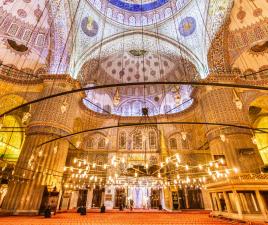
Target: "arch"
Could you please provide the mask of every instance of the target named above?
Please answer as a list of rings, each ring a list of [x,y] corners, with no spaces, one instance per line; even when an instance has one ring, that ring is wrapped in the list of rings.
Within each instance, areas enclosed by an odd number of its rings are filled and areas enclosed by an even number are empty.
[[[0,137],[0,155],[5,159],[12,162],[16,162],[18,158],[22,148],[25,136],[23,131],[22,124],[22,118],[27,111],[28,113],[30,109],[29,107],[25,107],[11,115],[8,115],[0,119],[1,128]],[[8,94],[10,95],[5,95],[0,98],[0,112],[3,112],[7,110],[20,105],[26,102],[24,98],[18,95],[12,94]],[[8,128],[13,132],[4,132],[8,127],[12,127],[12,129]],[[17,126],[19,128],[13,128]]]
[[[74,132],[78,132],[82,130],[83,128],[83,123],[81,118],[79,117],[77,118],[75,118],[73,124],[73,130]],[[72,141],[73,144],[79,143],[80,142],[81,144],[82,136],[83,135],[77,135],[76,137],[72,137],[71,141]]]
[[[258,96],[254,101],[251,102],[249,110],[249,115],[252,121],[254,129],[255,128],[268,128],[268,95]],[[268,165],[268,134],[266,133],[259,132],[255,132],[255,137],[254,141],[256,141],[257,146],[262,159],[265,165]]]
[[[149,148],[152,149],[156,149],[157,147],[157,136],[155,131],[149,131]]]
[[[178,146],[177,139],[173,137],[169,139],[169,145],[170,149],[178,149]]]
[[[110,49],[114,49],[120,53],[122,53],[121,49],[125,49],[123,50],[126,51],[134,49],[138,46],[144,46],[144,50],[156,53],[157,54],[165,54],[171,57],[180,57],[188,59],[196,68],[199,73],[201,78],[204,78],[208,75],[204,72],[208,70],[206,67],[192,51],[181,43],[165,36],[148,31],[143,32],[134,30],[114,35],[105,39],[101,43],[97,43],[87,49],[80,55],[78,60],[73,66],[70,70],[74,78],[78,78],[78,76],[83,66],[86,62],[95,58],[99,58],[99,50],[101,45],[102,53],[102,57],[107,57],[110,53]],[[155,47],[152,43],[157,43],[160,47]],[[128,46],[123,44],[128,41]]]
[[[101,137],[100,137],[98,141],[98,149],[104,149],[105,147],[105,138]]]
[[[24,133],[22,128],[12,128],[15,127],[21,127],[22,123],[21,124],[21,119],[17,116],[11,115],[9,115],[1,119],[1,126],[4,128],[1,128],[0,137],[0,157],[8,161],[15,163],[19,157],[23,144],[24,138]],[[4,129],[8,129],[8,132],[3,132],[6,130]],[[10,130],[13,132],[9,132]]]
[[[91,149],[95,148],[94,147],[94,139],[92,137],[88,138],[88,140],[86,142],[86,148]]]

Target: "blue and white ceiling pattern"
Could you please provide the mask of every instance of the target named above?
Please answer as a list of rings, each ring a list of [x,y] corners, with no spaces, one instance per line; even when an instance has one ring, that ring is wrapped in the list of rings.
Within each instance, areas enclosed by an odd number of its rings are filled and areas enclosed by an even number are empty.
[[[184,58],[193,64],[198,74],[199,78],[206,78],[209,73],[207,58],[208,51],[212,40],[218,30],[225,20],[225,16],[230,8],[231,1],[224,0],[217,4],[217,0],[206,0],[202,1],[184,0],[84,0],[83,7],[79,10],[77,15],[78,31],[75,38],[75,47],[71,59],[70,72],[74,78],[79,78],[81,72],[84,65],[95,60],[105,60],[113,55],[118,54],[122,56],[122,67],[124,71],[109,66],[119,62],[107,62],[107,72],[120,76],[126,82],[132,82],[140,78],[141,81],[147,79],[147,76],[139,76],[136,74],[141,73],[142,67],[136,70],[123,66],[128,61],[124,59],[126,52],[133,50],[143,50],[164,59],[166,56],[170,58]],[[208,33],[206,21],[210,21],[215,18],[215,26]],[[152,77],[149,75],[154,73],[150,65],[146,70],[149,71],[148,80]],[[151,111],[162,113],[167,111],[159,108],[159,103],[156,110]],[[107,101],[113,97],[110,93],[107,93]],[[118,107],[110,107],[118,113],[120,111]],[[171,97],[167,97],[168,101],[171,101]],[[189,101],[190,96],[186,97]],[[164,99],[165,95],[160,97]]]
[[[90,4],[94,7],[103,15],[107,18],[116,23],[131,26],[137,27],[150,25],[161,22],[171,17],[180,11],[189,4],[193,0],[108,0],[104,1],[98,0],[88,0]]]

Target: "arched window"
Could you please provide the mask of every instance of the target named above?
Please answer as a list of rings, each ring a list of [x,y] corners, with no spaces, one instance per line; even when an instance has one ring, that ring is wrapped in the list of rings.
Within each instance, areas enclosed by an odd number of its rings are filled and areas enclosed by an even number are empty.
[[[126,149],[126,132],[120,132],[119,139],[119,148],[122,149]]]
[[[19,26],[18,25],[13,23],[10,27],[8,31],[8,34],[11,36],[15,36],[18,30]]]
[[[154,131],[150,131],[149,134],[149,145],[150,149],[155,149],[157,144],[155,143],[157,142],[156,139],[156,135]]]
[[[23,35],[23,40],[25,41],[29,41],[31,37],[31,32],[32,34],[31,30],[25,30],[24,34]]]
[[[150,165],[152,166],[153,165],[157,165],[158,164],[158,160],[156,156],[151,156],[149,159]]]
[[[100,166],[104,164],[105,160],[104,156],[102,155],[97,155],[95,160],[96,164]]]
[[[166,113],[170,112],[171,108],[171,106],[169,105],[164,105],[164,112],[162,113]]]
[[[45,41],[45,35],[43,34],[38,34],[36,42],[36,45],[42,47],[44,45]]]
[[[178,148],[177,144],[177,140],[175,138],[171,138],[169,142],[170,144],[170,148],[173,149],[177,149]]]
[[[93,149],[93,147],[94,143],[92,138],[89,138],[87,142],[87,148],[89,149]]]
[[[137,132],[133,134],[133,149],[142,149],[142,133],[139,131],[137,131]]]
[[[105,140],[106,139],[103,138],[99,139],[98,145],[98,149],[104,149],[105,147]]]

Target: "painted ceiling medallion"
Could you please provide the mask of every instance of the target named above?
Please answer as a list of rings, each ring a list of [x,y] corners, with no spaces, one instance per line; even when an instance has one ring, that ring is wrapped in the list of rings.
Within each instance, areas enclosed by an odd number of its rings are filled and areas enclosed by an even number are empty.
[[[18,16],[20,16],[22,18],[26,18],[27,16],[27,14],[25,10],[23,9],[18,9],[17,12]]]
[[[258,17],[262,16],[262,9],[261,8],[257,8],[253,11],[253,15],[254,17]]]
[[[37,21],[41,18],[42,14],[42,10],[40,9],[40,5],[38,4],[36,9],[34,10],[34,14],[37,20]]]
[[[194,32],[196,29],[196,20],[192,17],[187,17],[185,18],[180,22],[179,27],[179,31],[181,35],[185,37],[189,36],[194,33]]]
[[[87,36],[92,37],[96,36],[98,32],[99,28],[98,24],[97,23],[93,18],[89,16],[90,17],[86,17],[82,20],[81,25],[81,27],[83,31]]]
[[[245,16],[246,18],[246,13],[241,6],[240,9],[238,13],[237,14],[237,19],[239,19],[241,23],[243,23]]]

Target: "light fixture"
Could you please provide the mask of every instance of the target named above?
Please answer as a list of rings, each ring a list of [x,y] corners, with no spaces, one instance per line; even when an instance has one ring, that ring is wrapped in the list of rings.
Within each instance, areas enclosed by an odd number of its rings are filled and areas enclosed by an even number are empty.
[[[81,142],[82,141],[78,140],[75,145],[76,148],[79,148],[81,144]]]
[[[176,106],[179,106],[181,104],[181,100],[182,100],[179,92],[176,92],[174,96],[174,98]]]
[[[120,100],[121,100],[118,88],[117,87],[115,94],[113,98],[113,103],[116,107],[117,106],[120,104]]]
[[[40,158],[43,154],[43,151],[41,149],[38,153],[38,155]]]
[[[226,137],[225,134],[220,134],[220,138],[222,142],[225,142],[226,141]]]
[[[182,139],[185,141],[187,138],[187,132],[181,132]]]
[[[63,103],[62,103],[60,107],[61,111],[62,115],[63,114],[67,111],[68,105],[66,98]]]
[[[243,105],[240,99],[234,99],[234,102],[237,108],[237,109],[242,110],[243,106]]]
[[[235,90],[234,88],[233,90],[234,95],[233,102],[234,102],[237,109],[242,110],[243,106],[243,104],[238,95],[236,91]]]
[[[257,141],[256,136],[253,136],[251,139],[253,144],[257,145]]]
[[[180,163],[181,159],[180,161],[180,157],[179,154],[176,154],[176,158],[178,163]]]
[[[58,150],[58,146],[56,146],[58,145],[54,146],[53,150],[54,154],[56,154]]]
[[[25,112],[22,118],[22,122],[23,124],[27,123],[31,116],[31,113],[30,112],[26,112],[26,114]]]
[[[239,169],[235,167],[233,169],[234,173],[236,173],[236,175],[239,171]]]

